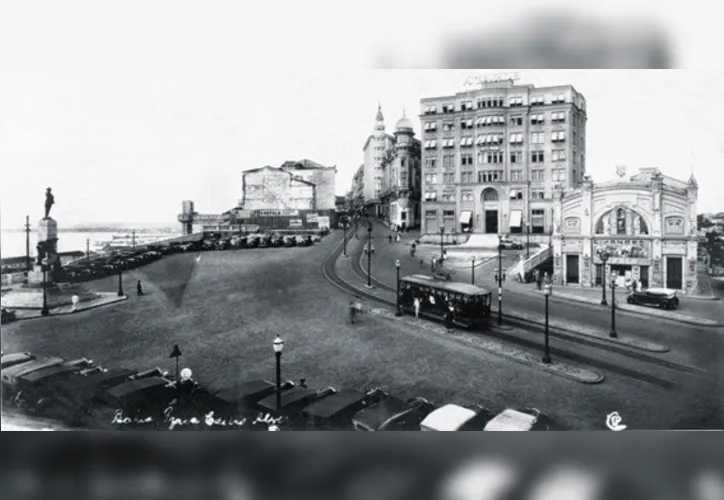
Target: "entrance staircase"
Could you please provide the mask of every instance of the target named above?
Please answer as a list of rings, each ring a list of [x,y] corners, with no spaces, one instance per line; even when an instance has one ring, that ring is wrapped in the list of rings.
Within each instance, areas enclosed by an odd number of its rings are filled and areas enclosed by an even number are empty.
[[[507,275],[521,282],[525,282],[525,278],[537,267],[553,257],[552,247],[547,246],[542,248],[535,254],[531,255],[529,259],[524,259],[521,255],[521,260],[517,263],[509,268]]]

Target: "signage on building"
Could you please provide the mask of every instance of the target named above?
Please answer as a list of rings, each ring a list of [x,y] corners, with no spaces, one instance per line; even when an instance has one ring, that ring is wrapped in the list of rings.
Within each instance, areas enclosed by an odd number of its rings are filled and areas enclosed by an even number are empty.
[[[307,219],[307,223],[317,223],[318,221],[319,215],[316,213],[310,213],[306,215]]]
[[[605,250],[612,258],[622,258],[645,259],[651,258],[651,250],[650,241],[629,239],[622,239],[618,240],[596,240],[595,245],[595,253]]]
[[[265,209],[256,211],[257,216],[299,216],[299,211],[294,209]]]
[[[302,219],[290,219],[289,222],[289,227],[292,228],[301,228],[303,227],[303,223]]]
[[[521,79],[518,73],[502,73],[500,74],[478,75],[468,77],[464,85],[466,86],[483,85],[489,83],[493,83],[507,81],[517,81]]]
[[[319,229],[323,229],[324,228],[329,229],[330,227],[330,220],[329,216],[319,216],[317,221]]]

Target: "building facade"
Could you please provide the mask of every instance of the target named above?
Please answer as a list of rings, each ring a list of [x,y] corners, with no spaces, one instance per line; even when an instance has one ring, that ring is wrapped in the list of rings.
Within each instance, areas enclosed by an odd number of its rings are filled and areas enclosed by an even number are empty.
[[[565,189],[579,185],[586,170],[585,137],[587,116],[585,98],[570,85],[540,88],[529,85],[516,85],[510,80],[485,84],[480,88],[448,96],[421,99],[422,147],[422,233],[437,233],[442,226],[449,232],[489,233],[493,234],[530,232],[534,234],[550,234],[552,226],[553,187],[560,185]]]
[[[656,169],[641,169],[639,173],[625,180],[623,170],[618,172],[622,179],[596,185],[586,176],[579,189],[556,189],[554,193],[554,225],[553,242],[554,280],[564,285],[601,286],[604,272],[608,284],[613,271],[620,277],[627,277],[641,282],[643,287],[663,287],[689,292],[696,286],[697,254],[697,206],[698,186],[693,176],[686,183],[663,175]],[[604,265],[599,252],[604,250],[611,256]]]
[[[388,151],[392,150],[394,146],[394,137],[386,133],[384,121],[384,117],[381,110],[381,106],[378,106],[378,110],[375,119],[374,130],[373,134],[369,135],[363,147],[364,158],[363,167],[363,192],[364,206],[368,215],[375,216],[380,216],[381,212],[381,195],[383,187],[383,181],[382,162]]]
[[[357,211],[364,207],[364,163],[358,167],[353,177],[352,183],[348,197],[349,205],[352,210]]]
[[[415,138],[412,122],[403,115],[403,118],[397,122],[394,134],[394,147],[387,151],[381,165],[382,175],[382,192],[380,197],[382,213],[382,217],[392,225],[399,228],[416,228],[420,226],[420,180],[421,144],[419,140]]]

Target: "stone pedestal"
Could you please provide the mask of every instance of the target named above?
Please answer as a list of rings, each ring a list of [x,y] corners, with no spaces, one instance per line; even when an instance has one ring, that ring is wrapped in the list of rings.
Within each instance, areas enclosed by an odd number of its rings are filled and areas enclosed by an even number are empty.
[[[57,229],[57,223],[54,219],[50,218],[44,218],[39,221],[38,226],[38,242],[45,241],[57,241],[58,230]]]
[[[28,286],[32,288],[42,287],[44,281],[43,276],[43,267],[46,266],[46,282],[48,286],[52,283],[52,268],[58,262],[57,247],[58,234],[57,223],[53,218],[43,218],[38,223],[38,235],[36,251],[38,255],[38,259],[43,258],[43,264],[36,259],[32,270],[28,271]]]

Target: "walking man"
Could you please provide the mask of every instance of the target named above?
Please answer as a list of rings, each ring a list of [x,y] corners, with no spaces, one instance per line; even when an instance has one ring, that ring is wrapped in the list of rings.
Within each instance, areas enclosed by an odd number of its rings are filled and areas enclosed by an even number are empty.
[[[71,312],[73,313],[77,311],[77,306],[79,302],[79,298],[77,294],[73,294],[72,299],[71,297],[72,305]]]
[[[419,314],[421,305],[421,301],[419,297],[415,297],[414,301],[414,305],[415,315],[416,319],[419,319]]]
[[[536,269],[534,272],[536,283],[537,281],[537,287],[539,291],[542,289],[542,280],[540,270]]]
[[[424,269],[424,258],[421,258],[420,261],[420,268],[423,269]]]
[[[137,280],[137,285],[136,287],[137,291],[137,295],[140,296],[144,295],[142,287],[141,282],[140,280]]]
[[[349,306],[350,320],[351,324],[355,324],[355,322],[356,316],[359,311],[360,305],[357,300],[356,298],[350,302]]]
[[[448,332],[452,332],[453,331],[454,321],[454,308],[452,304],[448,304],[448,309],[445,316],[445,324],[448,331]]]
[[[392,243],[393,239],[392,233],[390,233],[388,237],[389,239],[389,243]]]

